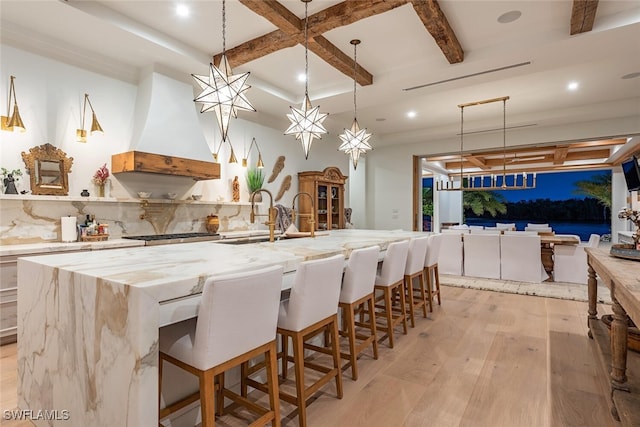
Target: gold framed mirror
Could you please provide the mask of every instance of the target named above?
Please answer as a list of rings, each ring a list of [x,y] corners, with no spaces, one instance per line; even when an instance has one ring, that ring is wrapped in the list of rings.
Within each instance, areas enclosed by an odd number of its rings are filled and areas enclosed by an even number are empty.
[[[30,176],[30,185],[32,194],[37,195],[68,195],[69,188],[68,183],[68,174],[71,170],[73,158],[67,156],[65,152],[48,143],[43,145],[31,148],[28,153],[24,152],[21,153],[25,166],[27,172]]]

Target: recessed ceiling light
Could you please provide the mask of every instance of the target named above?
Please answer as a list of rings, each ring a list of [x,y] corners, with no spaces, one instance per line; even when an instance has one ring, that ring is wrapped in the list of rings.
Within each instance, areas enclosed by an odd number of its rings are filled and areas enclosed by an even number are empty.
[[[186,17],[189,15],[190,11],[188,7],[186,5],[182,4],[178,4],[176,7],[176,13],[177,15],[182,17]]]
[[[380,122],[384,121],[387,119],[385,118],[376,118],[375,121]]]
[[[578,89],[580,83],[573,81],[567,85],[567,89],[571,91],[574,91]]]
[[[411,118],[415,118],[417,115],[418,114],[414,111],[410,111],[407,113],[407,117]]]
[[[624,75],[620,78],[624,79],[630,79],[640,77],[640,72],[635,72]]]
[[[301,82],[305,82],[306,80],[306,75],[303,73],[299,73],[297,79]]]
[[[521,11],[515,10],[514,11],[510,11],[503,14],[498,17],[497,20],[500,23],[504,24],[513,22],[520,18],[522,14]]]

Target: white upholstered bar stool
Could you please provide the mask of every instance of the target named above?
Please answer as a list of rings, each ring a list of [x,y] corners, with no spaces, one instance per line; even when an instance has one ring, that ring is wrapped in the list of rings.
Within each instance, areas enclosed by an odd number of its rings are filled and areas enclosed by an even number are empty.
[[[342,280],[342,287],[339,299],[339,305],[342,315],[342,327],[339,335],[347,337],[349,345],[349,353],[342,352],[341,356],[348,361],[347,365],[351,365],[352,379],[356,381],[358,377],[357,360],[358,356],[371,345],[374,359],[378,359],[377,335],[376,331],[374,289],[380,248],[376,246],[352,250]],[[357,311],[368,314],[366,318],[359,322],[354,319]],[[364,335],[365,329],[369,330],[368,334]]]
[[[336,255],[326,258],[303,262],[298,266],[289,299],[281,303],[277,331],[282,337],[282,375],[286,380],[289,361],[293,362],[296,382],[296,396],[280,391],[280,398],[298,407],[299,426],[306,427],[306,401],[324,385],[335,378],[337,397],[341,399],[343,395],[341,370],[337,312],[344,267],[344,255]],[[304,349],[332,354],[333,367],[324,366],[305,360]],[[305,367],[315,370],[324,374],[311,385],[306,387],[304,371]],[[325,342],[324,348],[308,343],[308,340],[325,331],[329,329],[329,342]],[[293,348],[293,357],[288,355],[288,345],[290,337]]]
[[[441,305],[440,287],[438,261],[440,252],[440,248],[443,236],[442,234],[434,234],[429,236],[423,271],[425,278],[427,292],[427,296],[429,307],[429,311],[433,312],[433,299],[437,294],[438,301],[438,305]]]
[[[409,319],[411,323],[411,327],[415,327],[415,311],[422,308],[423,313],[423,317],[427,318],[427,307],[425,282],[423,273],[428,241],[428,236],[413,238],[410,240],[404,275],[404,285],[407,299],[408,313]],[[418,279],[417,287],[413,287],[414,278]]]
[[[259,418],[250,425],[264,425],[270,422],[275,426],[280,426],[280,415],[278,393],[276,332],[283,271],[281,265],[249,272],[208,279],[204,284],[198,317],[161,328],[159,334],[159,419],[163,418],[200,398],[201,405],[202,427],[214,427],[216,414],[223,415],[224,396],[258,414]],[[269,396],[269,408],[264,408],[224,387],[224,372],[233,367],[247,363],[251,359],[264,354],[267,368],[267,389]],[[199,377],[199,391],[161,410],[163,362],[169,362]],[[214,382],[217,378],[218,382],[217,393]]]
[[[381,342],[388,337],[390,349],[394,347],[394,330],[395,326],[401,323],[403,327],[403,334],[408,334],[405,308],[406,308],[404,285],[404,272],[409,246],[409,240],[390,243],[387,248],[380,272],[376,277],[375,290],[383,295],[376,296],[376,317],[383,321],[382,325],[378,324],[377,329],[385,333],[378,342]],[[393,306],[392,300],[395,293],[398,293],[400,298],[400,305],[396,307]]]
[[[585,251],[586,247],[597,248],[601,237],[597,234],[591,234],[590,238],[588,243],[575,245],[562,245],[558,244],[554,245],[554,267],[553,274],[555,282],[563,282],[587,284],[587,255]]]

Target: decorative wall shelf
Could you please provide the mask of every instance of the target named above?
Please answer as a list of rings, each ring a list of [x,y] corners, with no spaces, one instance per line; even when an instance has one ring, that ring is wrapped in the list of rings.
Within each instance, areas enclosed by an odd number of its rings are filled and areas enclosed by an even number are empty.
[[[110,203],[140,203],[146,199],[148,203],[159,204],[179,204],[202,205],[246,206],[251,206],[251,202],[238,202],[216,201],[184,199],[182,200],[158,199],[121,198],[103,197],[60,196],[34,195],[28,194],[8,195],[4,194],[0,194],[0,200],[15,200],[36,201],[75,202]],[[262,203],[256,203],[258,206]]]

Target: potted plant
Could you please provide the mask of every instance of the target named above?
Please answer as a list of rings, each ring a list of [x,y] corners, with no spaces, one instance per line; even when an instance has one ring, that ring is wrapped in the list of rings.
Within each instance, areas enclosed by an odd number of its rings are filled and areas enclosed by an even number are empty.
[[[261,169],[257,168],[251,168],[247,170],[246,180],[249,192],[251,194],[262,187],[264,180],[264,176]],[[258,202],[262,200],[261,194],[259,193],[254,197],[254,201]]]

